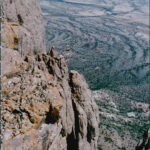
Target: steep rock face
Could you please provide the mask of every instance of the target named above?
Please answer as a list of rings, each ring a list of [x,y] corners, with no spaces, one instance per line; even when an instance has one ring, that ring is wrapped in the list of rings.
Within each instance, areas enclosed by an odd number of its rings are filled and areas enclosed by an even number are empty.
[[[70,75],[69,75],[66,63],[64,57],[56,54],[52,48],[50,54],[27,55],[24,60],[18,54],[16,57],[21,59],[14,60],[12,58],[12,67],[17,69],[13,72],[9,72],[3,71],[2,78],[2,137],[3,141],[2,148],[4,150],[24,149],[25,150],[31,149],[48,150],[74,150],[93,150],[97,149],[98,129],[98,109],[95,103],[91,97],[91,93],[85,80],[80,74],[75,71],[71,71]],[[5,49],[10,53],[14,54],[12,49]]]
[[[136,150],[150,150],[150,129],[144,132],[146,133],[143,134],[143,138],[138,144],[135,149]]]
[[[45,39],[44,27],[41,10],[36,0],[3,0],[2,3],[2,29],[3,27],[2,34],[2,46],[20,51],[22,55],[26,54],[30,52],[44,52],[45,50],[45,42],[44,37]]]
[[[52,48],[47,54],[45,53],[44,34],[44,29],[42,20],[41,11],[35,0],[2,0],[2,62],[1,60],[2,71],[2,118],[1,122],[2,126],[2,150],[71,150],[93,150],[97,149],[98,127],[98,109],[95,103],[91,97],[91,93],[85,80],[80,74],[75,71],[68,72],[68,68],[65,60],[63,56],[57,54],[57,52]]]
[[[97,123],[99,119],[99,115],[97,106],[92,98],[91,93],[87,84],[85,80],[82,75],[75,71],[71,71],[70,74],[70,84],[72,91],[72,100],[75,116],[75,133],[74,133],[72,138],[74,138],[76,139],[69,142],[76,141],[78,144],[78,148],[75,148],[75,150],[93,150],[97,149],[98,131],[98,125]]]

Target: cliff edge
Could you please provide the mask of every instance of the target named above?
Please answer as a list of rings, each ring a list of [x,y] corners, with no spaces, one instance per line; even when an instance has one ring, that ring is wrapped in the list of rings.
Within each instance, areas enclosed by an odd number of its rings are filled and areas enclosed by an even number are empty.
[[[46,55],[44,37],[44,29],[41,12],[36,0],[3,0],[2,3],[2,92],[2,150],[71,150],[97,150],[98,130],[98,125],[99,121],[98,108],[91,95],[91,92],[83,76],[75,71],[68,72],[67,64],[63,56],[57,54],[57,52],[52,48]]]

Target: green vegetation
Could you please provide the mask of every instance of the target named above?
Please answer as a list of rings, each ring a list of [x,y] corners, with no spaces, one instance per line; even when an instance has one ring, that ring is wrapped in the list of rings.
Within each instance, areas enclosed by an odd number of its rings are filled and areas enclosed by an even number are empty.
[[[17,17],[18,17],[18,21],[20,25],[23,25],[24,22],[20,14],[18,14]]]
[[[119,150],[127,150],[125,149],[127,148],[123,147]]]
[[[37,55],[38,53],[37,49],[35,48],[33,51],[34,55]]]
[[[9,18],[7,18],[8,23],[9,22],[12,22],[13,20]]]
[[[98,150],[102,150],[101,146],[98,146]]]
[[[109,137],[104,137],[105,141],[108,142],[113,142],[111,138]]]

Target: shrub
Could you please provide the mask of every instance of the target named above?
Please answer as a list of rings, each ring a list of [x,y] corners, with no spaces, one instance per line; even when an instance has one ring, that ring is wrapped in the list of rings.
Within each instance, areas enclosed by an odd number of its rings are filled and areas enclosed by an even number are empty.
[[[20,14],[18,14],[17,17],[18,17],[18,21],[20,25],[23,25],[24,22]]]
[[[59,111],[55,106],[54,108],[51,104],[50,106],[49,111],[46,115],[46,120],[45,121],[48,125],[50,123],[54,124],[54,123],[58,122],[60,116],[59,115]]]
[[[112,139],[108,137],[104,137],[105,141],[108,142],[112,142]]]

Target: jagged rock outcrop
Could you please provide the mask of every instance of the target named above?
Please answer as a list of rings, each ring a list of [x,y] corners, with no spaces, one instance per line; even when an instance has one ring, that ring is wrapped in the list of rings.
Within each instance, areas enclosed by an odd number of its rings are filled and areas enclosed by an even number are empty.
[[[3,0],[2,3],[2,63],[2,92],[2,117],[1,122],[2,126],[1,130],[2,136],[2,150],[71,150],[97,150],[98,126],[99,119],[97,106],[91,96],[91,93],[85,80],[82,75],[75,71],[68,72],[68,68],[65,60],[63,56],[57,54],[57,52],[52,48],[47,54],[45,53],[44,36],[44,31],[40,9],[35,0]]]
[[[2,0],[1,4],[2,8],[2,46],[5,47],[14,49],[20,51],[21,54],[24,55],[28,53],[34,52],[35,53],[40,52],[44,52],[45,50],[45,38],[44,27],[41,10],[36,0]]]
[[[146,131],[145,131],[143,135],[143,139],[139,142],[135,149],[136,150],[150,150],[150,129]]]
[[[74,134],[73,131],[70,138],[71,139],[70,143],[72,144],[72,141],[74,141],[78,142],[78,148],[73,148],[74,146],[71,148],[73,149],[78,150],[93,150],[97,149],[97,144],[98,136],[98,125],[97,123],[99,119],[99,115],[98,111],[97,106],[92,98],[91,93],[85,80],[82,75],[81,75],[76,71],[71,71],[70,74],[70,84],[72,92],[72,101],[75,114],[75,130]],[[74,145],[76,144],[75,142]]]
[[[12,57],[11,61],[12,68],[16,68],[14,72],[3,71],[2,76],[2,137],[3,141],[2,148],[4,150],[22,149],[26,150],[26,149],[53,150],[89,150],[93,150],[97,149],[98,129],[98,109],[91,96],[91,93],[85,80],[80,74],[75,71],[71,71],[69,75],[67,66],[64,57],[56,54],[52,48],[50,55],[42,54],[34,55],[27,55],[24,60],[21,58],[16,60],[15,58],[19,58],[19,54],[15,54],[12,49],[6,49]],[[4,50],[2,54],[6,54]],[[13,57],[14,54],[17,57]]]

